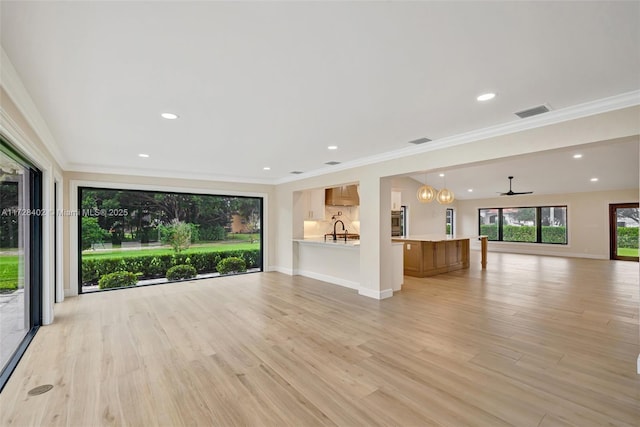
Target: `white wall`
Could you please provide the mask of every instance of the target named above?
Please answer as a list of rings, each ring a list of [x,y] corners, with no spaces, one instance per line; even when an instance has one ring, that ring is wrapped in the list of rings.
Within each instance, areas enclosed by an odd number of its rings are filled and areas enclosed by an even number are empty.
[[[567,205],[568,245],[560,245],[502,242],[489,242],[488,251],[540,254],[605,259],[609,259],[609,203],[621,203],[638,202],[638,189],[617,191],[599,192],[591,192],[538,196],[534,195],[524,196],[503,197],[488,199],[458,201],[458,229],[461,234],[473,236],[478,236],[478,209],[483,208],[548,206],[561,205]],[[479,249],[479,242],[472,239],[471,248]]]

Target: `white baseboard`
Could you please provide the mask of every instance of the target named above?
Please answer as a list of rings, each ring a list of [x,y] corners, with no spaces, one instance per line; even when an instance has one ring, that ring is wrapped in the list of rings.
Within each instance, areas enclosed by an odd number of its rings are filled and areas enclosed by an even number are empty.
[[[76,290],[75,292],[71,289],[64,288],[64,296],[65,298],[70,297],[78,296],[78,294]]]
[[[285,274],[290,276],[294,275],[294,273],[293,269],[279,266],[269,266],[268,268],[264,269],[264,271],[271,272],[277,272]]]
[[[294,273],[295,275],[299,275],[323,281],[356,290],[360,289],[359,283],[336,277],[307,271],[300,270],[296,270]]]
[[[487,251],[490,253],[494,252],[499,253],[506,253],[523,254],[545,256],[551,256],[575,258],[598,259],[607,260],[609,256],[595,254],[567,252],[552,252],[541,250],[538,248],[525,248],[513,246],[509,246],[499,241],[500,245],[494,245]],[[481,249],[479,245],[470,245],[470,250],[479,250]]]
[[[393,296],[393,290],[391,289],[386,289],[381,291],[377,291],[365,288],[359,288],[358,291],[359,295],[360,295],[379,300],[389,298]]]

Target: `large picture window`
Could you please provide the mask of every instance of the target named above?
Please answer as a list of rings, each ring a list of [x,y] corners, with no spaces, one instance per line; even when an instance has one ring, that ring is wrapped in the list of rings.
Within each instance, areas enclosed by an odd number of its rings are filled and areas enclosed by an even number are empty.
[[[179,280],[214,277],[223,274],[262,271],[262,198],[148,191],[107,189],[80,187],[78,194],[79,216],[79,293],[85,293],[106,289],[162,283]]]
[[[539,207],[491,208],[479,209],[479,234],[488,236],[488,240],[495,241],[536,243],[557,244],[567,244],[567,206],[543,206]]]

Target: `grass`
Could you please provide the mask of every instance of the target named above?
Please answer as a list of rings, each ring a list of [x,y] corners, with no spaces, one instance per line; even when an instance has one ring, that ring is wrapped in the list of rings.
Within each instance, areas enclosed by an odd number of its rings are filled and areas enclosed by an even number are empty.
[[[87,250],[82,253],[82,259],[100,259],[127,258],[152,255],[152,256],[165,255],[171,255],[175,252],[169,247],[160,247],[162,248],[127,250],[121,250],[97,251]],[[226,242],[224,243],[212,243],[194,246],[180,253],[187,254],[236,250],[246,250],[259,249],[259,242],[252,243],[248,242],[244,242],[232,243]]]
[[[17,289],[17,285],[19,273],[18,269],[19,261],[18,255],[0,255],[0,292],[8,290],[13,290]]]
[[[617,248],[617,254],[618,256],[637,257],[639,256],[639,249],[637,248]]]

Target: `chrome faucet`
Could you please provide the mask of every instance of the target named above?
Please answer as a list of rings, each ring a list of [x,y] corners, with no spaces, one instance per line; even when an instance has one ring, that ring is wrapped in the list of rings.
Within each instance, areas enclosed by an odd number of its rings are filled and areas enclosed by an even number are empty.
[[[337,235],[336,228],[338,223],[341,223],[342,225],[342,229],[346,234],[346,229],[343,221],[342,220],[339,220],[335,221],[333,229],[333,240],[336,241],[337,239]],[[346,237],[345,235],[345,239],[346,241]]]

